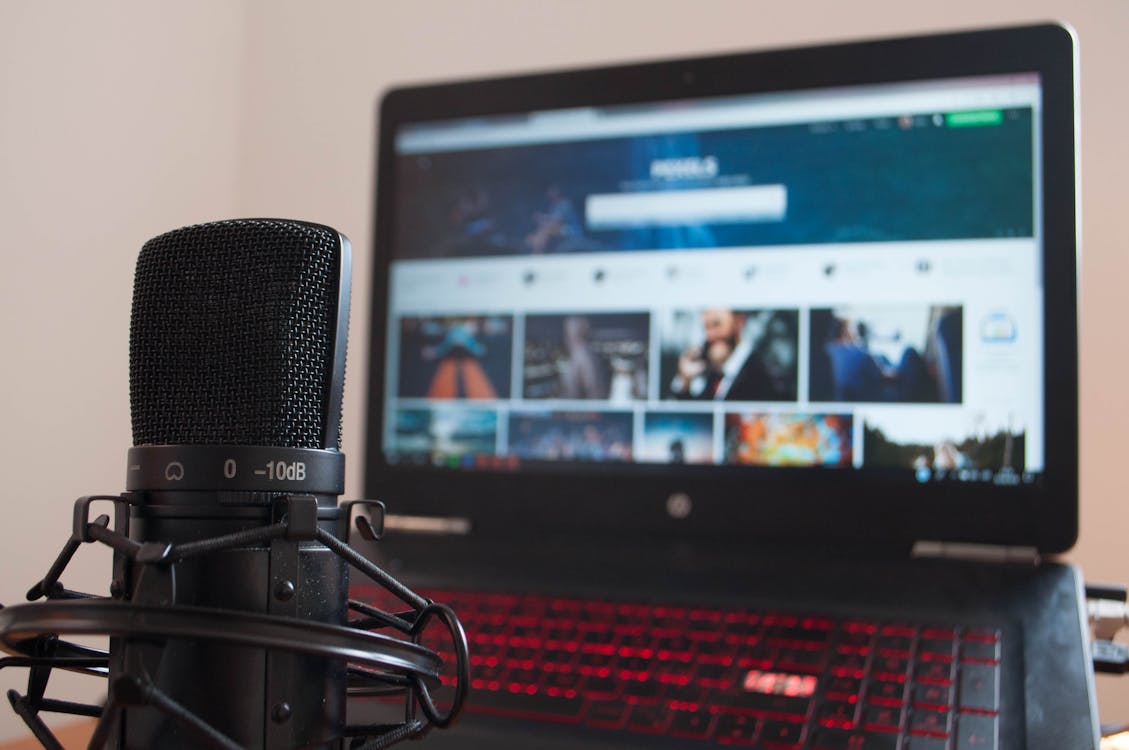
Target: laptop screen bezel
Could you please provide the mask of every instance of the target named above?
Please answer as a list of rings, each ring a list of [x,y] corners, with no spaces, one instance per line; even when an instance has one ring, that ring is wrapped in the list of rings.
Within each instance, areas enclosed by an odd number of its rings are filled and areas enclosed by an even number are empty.
[[[1078,411],[1075,42],[1070,30],[1055,24],[746,53],[397,88],[386,93],[379,105],[372,306],[368,321],[367,425],[364,461],[365,495],[386,501],[392,513],[464,517],[483,538],[503,539],[515,533],[583,533],[594,537],[665,536],[687,539],[769,540],[784,544],[843,543],[902,548],[924,539],[1030,547],[1045,553],[1066,551],[1076,542],[1078,522]],[[1044,370],[1045,470],[1037,484],[1002,487],[993,484],[888,482],[869,472],[758,469],[755,477],[714,467],[650,467],[643,473],[598,463],[537,472],[469,471],[388,463],[383,450],[386,337],[394,214],[395,136],[402,126],[430,121],[576,107],[595,107],[693,98],[1011,74],[1037,74],[1041,87],[1042,258],[1045,295]],[[672,493],[684,493],[692,503],[688,515],[669,513],[667,503]]]

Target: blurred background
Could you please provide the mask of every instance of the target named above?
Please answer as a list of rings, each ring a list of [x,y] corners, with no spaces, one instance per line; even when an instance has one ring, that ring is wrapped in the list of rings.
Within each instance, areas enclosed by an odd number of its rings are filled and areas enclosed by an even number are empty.
[[[331,0],[317,4],[290,0],[105,0],[95,3],[0,0],[0,419],[0,474],[5,514],[0,529],[0,602],[15,604],[44,573],[69,534],[71,503],[80,494],[121,492],[130,437],[128,393],[128,331],[134,261],[144,240],[182,225],[242,215],[309,219],[334,226],[352,238],[355,251],[353,329],[350,337],[344,447],[350,459],[347,496],[361,493],[360,466],[371,261],[375,109],[380,92],[395,84],[913,33],[1057,20],[1073,25],[1080,41],[1083,241],[1081,280],[1081,538],[1070,557],[1090,580],[1129,581],[1125,539],[1129,524],[1122,479],[1129,414],[1123,287],[1129,273],[1124,226],[1129,165],[1129,97],[1125,97],[1129,4],[1126,0],[951,0],[945,3],[908,3],[903,0],[794,0],[788,3],[745,0],[476,0],[417,0],[411,3]],[[109,555],[85,549],[63,581],[71,588],[104,592],[109,581]],[[1102,721],[1129,720],[1129,680],[1098,679]],[[6,705],[0,711],[0,740],[27,733]],[[72,697],[94,698],[101,685],[80,681],[67,690]],[[23,674],[3,672],[0,686],[21,686]]]

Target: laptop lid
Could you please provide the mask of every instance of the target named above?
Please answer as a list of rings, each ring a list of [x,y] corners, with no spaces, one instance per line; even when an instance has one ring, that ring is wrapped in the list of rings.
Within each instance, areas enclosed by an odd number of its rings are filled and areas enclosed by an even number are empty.
[[[389,92],[380,104],[365,490],[400,514],[457,519],[447,530],[470,530],[494,542],[528,533],[583,533],[589,537],[867,544],[902,549],[922,540],[981,542],[1062,551],[1077,534],[1077,351],[1074,39],[1064,27],[1038,26],[743,54],[401,88]]]

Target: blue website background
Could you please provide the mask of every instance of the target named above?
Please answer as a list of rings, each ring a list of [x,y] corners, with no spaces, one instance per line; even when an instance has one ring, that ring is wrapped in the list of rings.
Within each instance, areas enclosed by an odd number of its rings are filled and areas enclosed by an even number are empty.
[[[879,118],[852,122],[763,127],[398,156],[394,254],[398,258],[440,258],[552,253],[1033,236],[1034,196],[1032,112],[1024,108],[1004,111],[999,119],[974,127],[951,127],[943,117]],[[585,225],[584,208],[588,195],[781,184],[787,191],[787,212],[782,221],[635,226],[621,229],[593,230]],[[706,158],[716,165],[716,173],[696,179],[654,179],[651,172],[656,160]]]

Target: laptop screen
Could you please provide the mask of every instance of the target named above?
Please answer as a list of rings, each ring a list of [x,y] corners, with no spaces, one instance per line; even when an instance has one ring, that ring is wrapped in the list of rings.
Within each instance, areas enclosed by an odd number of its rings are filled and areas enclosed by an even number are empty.
[[[370,451],[387,471],[444,475],[675,477],[753,482],[761,477],[789,483],[815,475],[914,486],[1042,487],[1054,441],[1048,441],[1046,240],[1044,234],[1043,81],[1038,69],[979,74],[742,92],[556,107],[503,107],[466,116],[404,118],[386,129],[381,278],[387,292],[374,324],[382,326]]]

